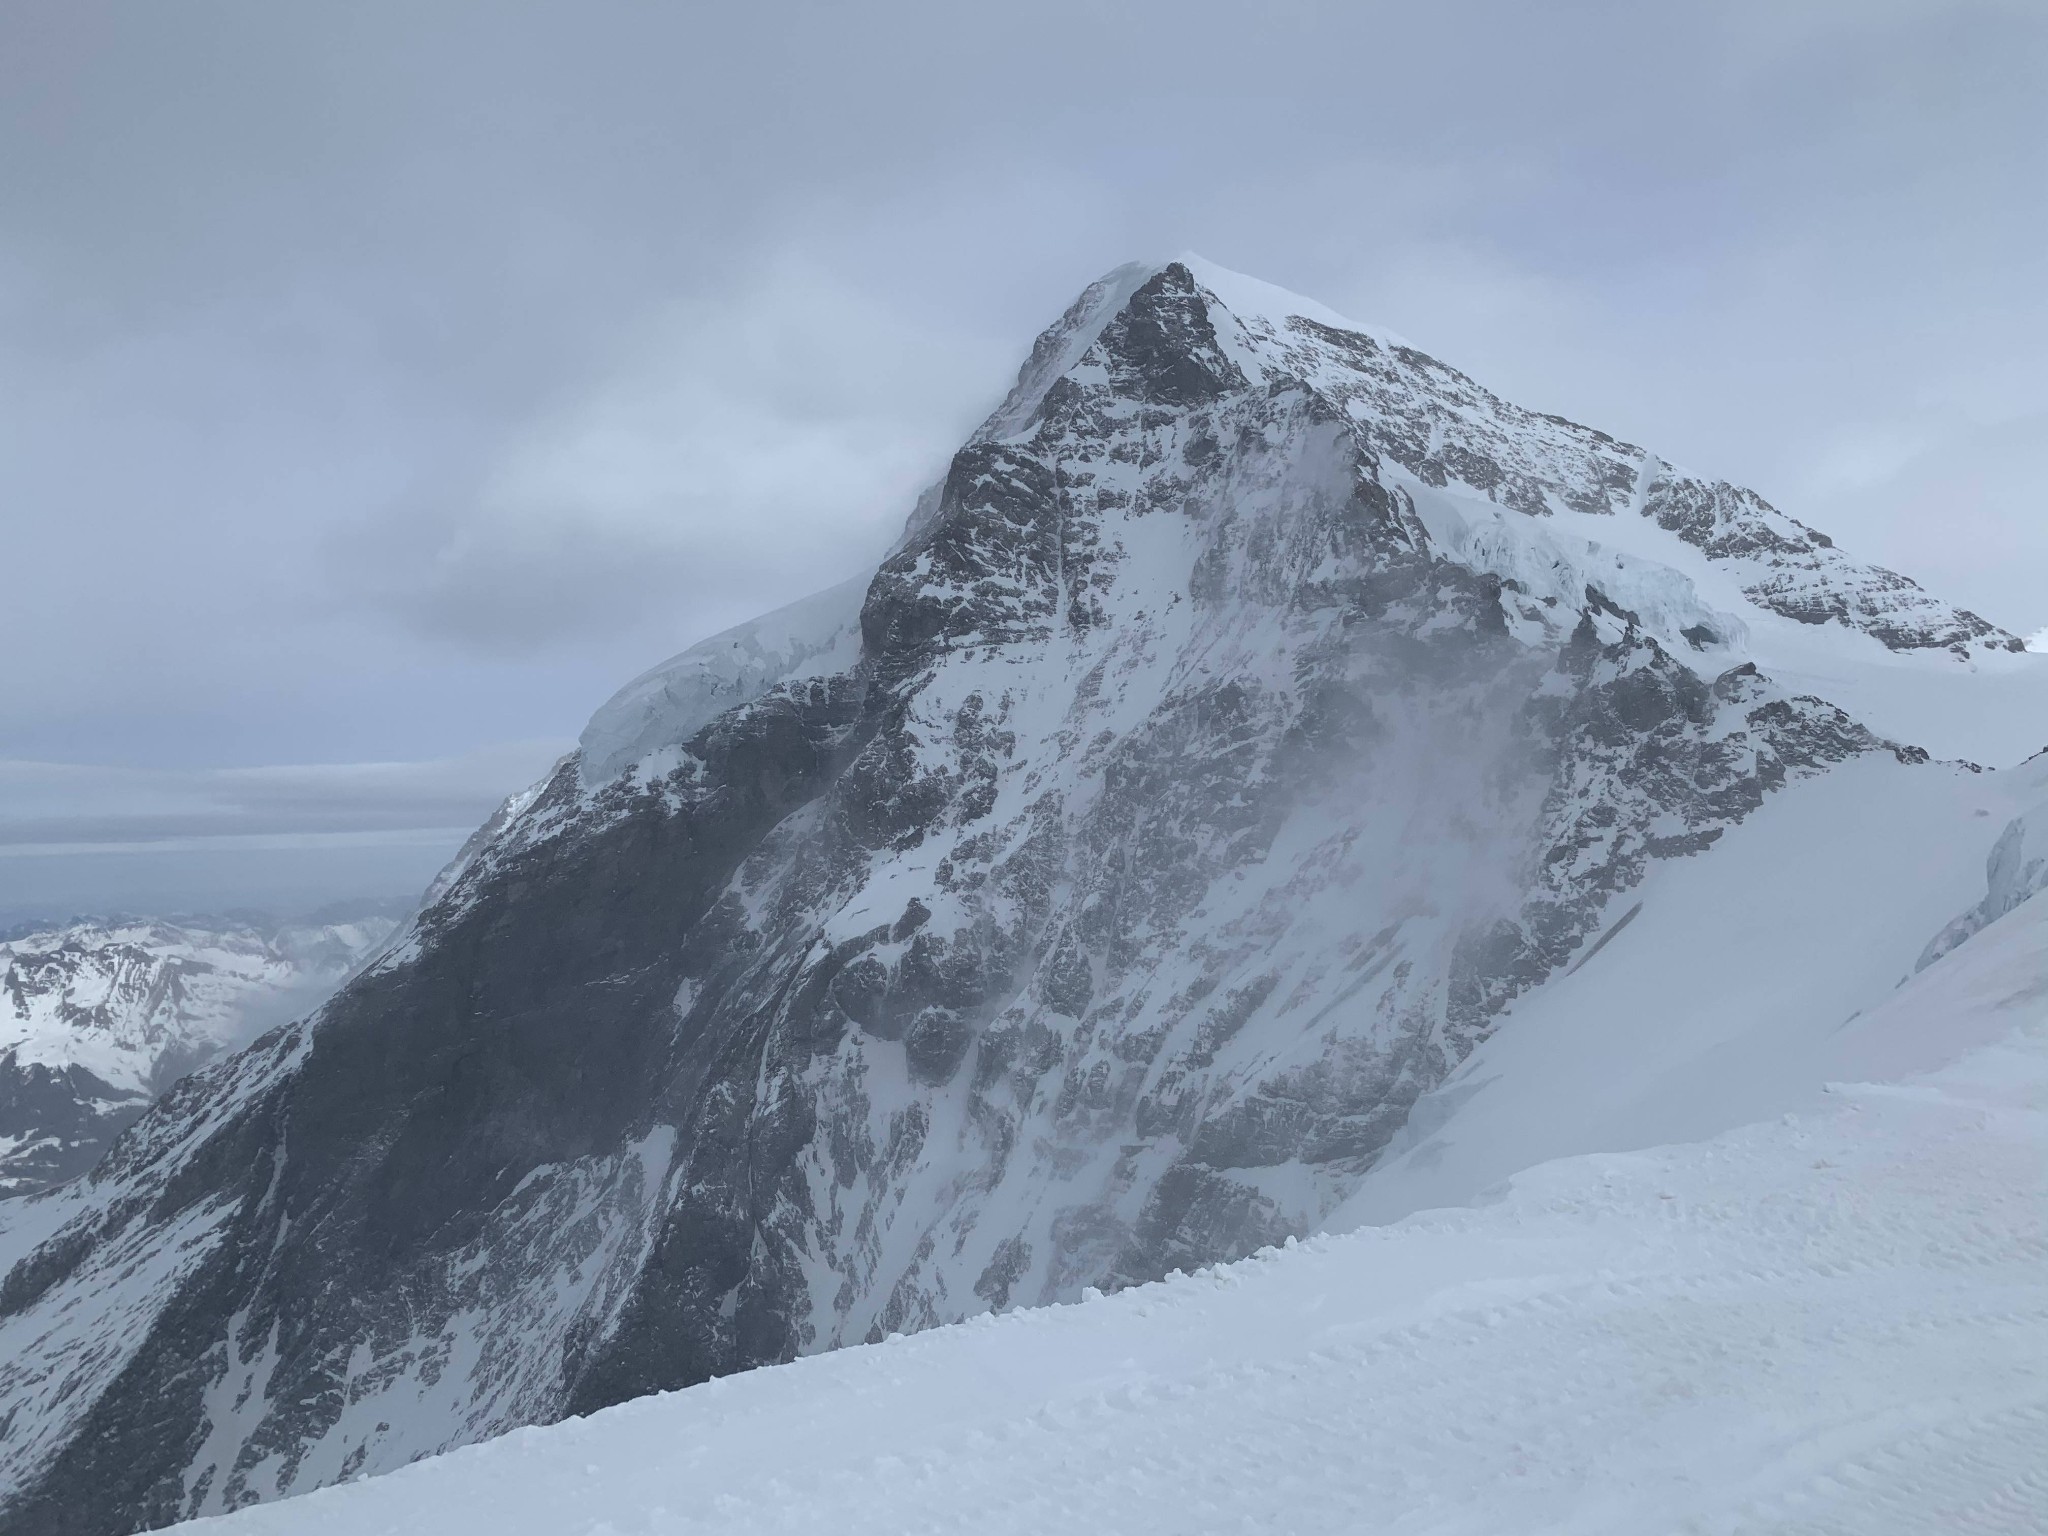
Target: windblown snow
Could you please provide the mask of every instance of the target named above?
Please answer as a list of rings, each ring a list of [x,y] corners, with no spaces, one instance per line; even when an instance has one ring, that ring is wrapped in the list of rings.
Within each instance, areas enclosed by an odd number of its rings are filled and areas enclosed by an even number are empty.
[[[774,684],[848,670],[858,659],[860,606],[868,583],[862,578],[837,585],[699,643],[628,683],[592,717],[581,736],[581,771],[587,784],[604,783],[664,747],[679,745],[717,715],[762,693]]]

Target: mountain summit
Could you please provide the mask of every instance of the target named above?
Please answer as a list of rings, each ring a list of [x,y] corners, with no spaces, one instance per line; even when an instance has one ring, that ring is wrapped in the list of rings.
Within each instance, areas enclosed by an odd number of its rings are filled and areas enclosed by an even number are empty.
[[[959,451],[876,573],[702,643],[637,679],[595,715],[577,752],[483,827],[392,944],[323,1009],[173,1089],[85,1180],[8,1212],[12,1267],[0,1289],[0,1531],[105,1535],[320,1486],[506,1430],[808,1352],[1162,1276],[1310,1231],[1358,1188],[1411,1112],[1519,1003],[1598,958],[1660,868],[1699,859],[1788,783],[1852,772],[1940,800],[1973,775],[1938,756],[2017,757],[2035,724],[1953,707],[1971,689],[2035,688],[2041,672],[2014,637],[1845,552],[1752,494],[1570,422],[1521,410],[1408,344],[1190,258],[1107,275],[1038,339],[1011,395]]]

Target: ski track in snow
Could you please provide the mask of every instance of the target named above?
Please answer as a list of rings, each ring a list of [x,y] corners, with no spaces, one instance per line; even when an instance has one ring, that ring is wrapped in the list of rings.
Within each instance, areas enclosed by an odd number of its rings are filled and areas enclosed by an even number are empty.
[[[195,1536],[617,1536],[701,1532],[1292,1532],[1821,1533],[2040,1532],[2048,1511],[2048,1039],[2036,984],[2046,913],[1978,956],[1976,992],[2021,1027],[1936,1074],[1902,1083],[1837,1086],[1806,1111],[1689,1146],[1565,1159],[1521,1175],[1488,1205],[1426,1214],[1070,1306],[1012,1313],[746,1374],[475,1446],[390,1475],[183,1527]],[[1951,984],[1898,1000],[1926,1035],[1933,1006],[1971,993]]]

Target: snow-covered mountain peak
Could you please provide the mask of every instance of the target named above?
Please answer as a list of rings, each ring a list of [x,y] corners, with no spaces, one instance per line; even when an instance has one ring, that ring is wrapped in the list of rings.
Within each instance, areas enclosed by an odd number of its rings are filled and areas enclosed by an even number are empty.
[[[1111,272],[1039,339],[1006,402],[957,453],[871,576],[716,637],[633,681],[594,718],[581,751],[499,811],[430,890],[408,932],[315,1014],[180,1084],[88,1178],[12,1213],[22,1259],[0,1295],[0,1533],[127,1529],[346,1480],[491,1434],[752,1366],[1229,1259],[1307,1231],[1362,1186],[1411,1114],[1474,1051],[1543,1019],[1546,999],[1615,984],[1612,1037],[1633,1051],[1673,1010],[1642,978],[1646,935],[1711,931],[1693,1004],[1724,1019],[1758,956],[1832,941],[1822,917],[1851,897],[1899,908],[1890,922],[1863,921],[1831,999],[1889,986],[1980,892],[2006,780],[1928,761],[1901,678],[1952,702],[2037,665],[1983,626],[1725,484],[1700,480],[1598,432],[1510,405],[1434,358],[1197,263]],[[1790,801],[1811,840],[1755,824]],[[1934,890],[1927,869],[1950,863],[1968,880]],[[1575,1098],[1532,1097],[1547,1125]]]
[[[153,1080],[166,1047],[222,1045],[235,1022],[244,991],[284,984],[294,967],[265,935],[243,925],[206,927],[156,920],[84,921],[0,943],[6,1010],[0,1013],[0,1047],[24,1063],[83,1066],[114,1086],[141,1091],[163,1086]]]
[[[1183,252],[1173,264],[1185,269],[1198,287],[1214,296],[1240,325],[1274,337],[1289,331],[1294,320],[1350,334],[1364,336],[1385,349],[1415,350],[1406,338],[1384,327],[1361,322],[1341,314],[1322,303],[1245,273],[1237,272],[1191,252]]]
[[[1315,301],[1190,254],[1168,261],[1126,263],[1087,287],[1035,344],[1008,396],[977,432],[955,468],[982,473],[976,453],[999,444],[1027,452],[1055,417],[1086,400],[1093,431],[1121,431],[1128,444],[1059,495],[1068,506],[1133,494],[1113,481],[1148,482],[1130,512],[1197,511],[1204,463],[1253,426],[1230,402],[1297,390],[1314,402],[1290,424],[1261,420],[1256,432],[1341,433],[1347,446],[1323,453],[1339,479],[1359,473],[1380,484],[1404,511],[1388,526],[1498,583],[1505,622],[1531,638],[1569,633],[1585,605],[1628,622],[1708,676],[1747,662],[1796,689],[1830,698],[1882,733],[1946,756],[2005,762],[2032,746],[2002,727],[2025,712],[2012,706],[2048,682],[2022,657],[2011,685],[1971,686],[1985,702],[1958,709],[1953,675],[1958,662],[2013,673],[2023,642],[1894,573],[1860,562],[1742,487],[1686,473],[1646,450],[1562,418],[1521,409],[1385,329],[1354,321]],[[869,585],[860,578],[708,639],[630,683],[590,721],[578,769],[588,790],[675,750],[720,711],[779,686],[850,669],[863,653],[859,616]],[[1185,542],[1124,517],[1112,526],[1119,587],[1132,587],[1132,559],[1162,564],[1150,580],[1169,589],[1184,584]],[[913,509],[900,550],[917,541],[939,515],[948,487],[942,480]],[[1236,515],[1257,517],[1257,501],[1239,498]]]

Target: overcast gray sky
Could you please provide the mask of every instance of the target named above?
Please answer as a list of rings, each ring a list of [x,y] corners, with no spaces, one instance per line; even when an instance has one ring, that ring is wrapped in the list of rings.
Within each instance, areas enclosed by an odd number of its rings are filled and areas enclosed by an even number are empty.
[[[538,771],[618,683],[689,641],[860,569],[1006,382],[1035,332],[1102,269],[1189,248],[1392,327],[1521,403],[1575,417],[1732,479],[2013,629],[2048,626],[2048,513],[2037,467],[2048,444],[2048,5],[2032,0],[1749,0],[1728,4],[898,4],[138,3],[12,0],[0,14],[0,915],[52,906],[280,904],[414,887],[495,799]]]

